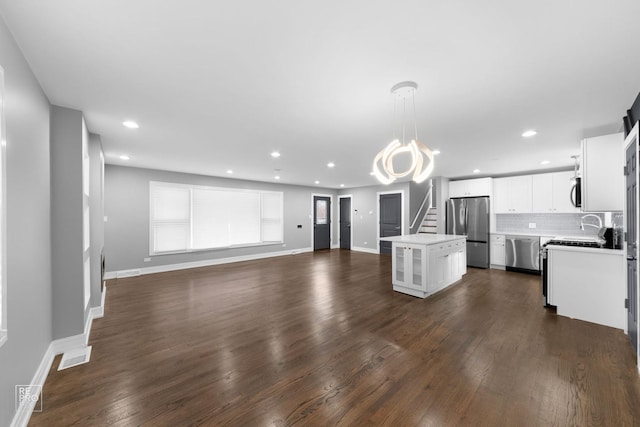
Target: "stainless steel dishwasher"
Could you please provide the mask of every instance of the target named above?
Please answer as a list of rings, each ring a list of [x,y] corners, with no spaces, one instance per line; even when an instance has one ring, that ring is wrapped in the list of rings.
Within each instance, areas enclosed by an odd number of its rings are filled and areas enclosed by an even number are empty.
[[[536,274],[540,274],[540,248],[539,237],[507,235],[505,239],[506,270]]]

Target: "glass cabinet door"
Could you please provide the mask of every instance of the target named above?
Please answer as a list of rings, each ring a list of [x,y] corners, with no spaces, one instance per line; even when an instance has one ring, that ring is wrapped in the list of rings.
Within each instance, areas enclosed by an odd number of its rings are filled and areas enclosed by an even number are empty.
[[[394,272],[396,281],[401,282],[405,282],[405,248],[398,245],[394,245],[393,248],[394,252],[395,270]]]
[[[416,287],[422,288],[424,271],[423,270],[423,262],[425,247],[415,246],[410,249],[411,256],[412,274],[412,284]]]

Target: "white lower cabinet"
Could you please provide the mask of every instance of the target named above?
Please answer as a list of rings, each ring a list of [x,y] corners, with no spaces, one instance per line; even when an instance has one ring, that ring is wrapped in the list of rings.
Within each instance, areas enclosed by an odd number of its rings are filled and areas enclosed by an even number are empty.
[[[505,245],[505,235],[492,234],[490,237],[490,261],[491,267],[495,267],[500,268],[506,266]]]
[[[393,269],[392,278],[394,290],[423,298],[446,287],[460,279],[466,272],[466,242],[463,238],[455,241],[428,245],[413,244],[394,242],[392,246]]]
[[[451,268],[450,265],[449,255],[443,251],[432,248],[429,251],[429,264],[430,268],[429,275],[429,285],[426,291],[431,292],[444,286],[444,284],[450,274],[449,272]]]

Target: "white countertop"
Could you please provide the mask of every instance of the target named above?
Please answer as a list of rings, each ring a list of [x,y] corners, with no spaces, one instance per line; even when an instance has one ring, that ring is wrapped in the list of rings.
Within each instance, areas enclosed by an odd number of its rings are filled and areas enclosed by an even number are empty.
[[[531,233],[523,232],[517,231],[519,232],[493,232],[489,234],[493,235],[497,235],[522,236],[532,237],[547,236],[552,237],[554,236],[549,234]]]
[[[429,245],[443,243],[462,239],[466,240],[466,236],[457,235],[437,234],[432,234],[421,233],[415,234],[396,236],[382,237],[379,239],[382,241],[419,244]]]

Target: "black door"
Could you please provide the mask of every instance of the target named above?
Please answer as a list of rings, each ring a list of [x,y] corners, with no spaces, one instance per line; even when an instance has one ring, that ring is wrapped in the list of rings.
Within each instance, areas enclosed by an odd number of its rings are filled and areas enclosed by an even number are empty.
[[[626,241],[627,257],[627,287],[628,309],[628,335],[631,341],[634,351],[638,351],[637,333],[638,327],[638,318],[637,295],[638,291],[637,274],[638,265],[637,248],[637,210],[636,189],[637,185],[636,174],[636,167],[638,148],[638,141],[632,141],[626,152],[626,203],[627,237]]]
[[[380,195],[379,205],[380,217],[380,237],[396,236],[401,234],[401,193],[395,193],[393,194],[386,194]],[[390,255],[392,246],[391,242],[386,242],[380,241],[380,253]]]
[[[314,250],[326,249],[330,249],[331,202],[330,197],[314,196],[314,210],[313,214],[314,224]]]
[[[340,198],[340,249],[351,249],[351,198]]]

